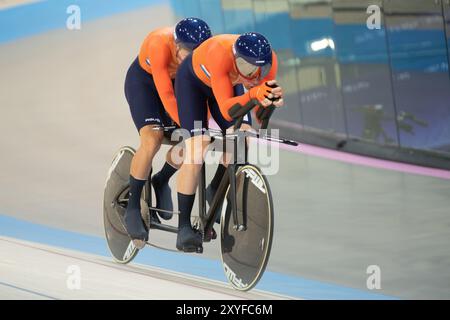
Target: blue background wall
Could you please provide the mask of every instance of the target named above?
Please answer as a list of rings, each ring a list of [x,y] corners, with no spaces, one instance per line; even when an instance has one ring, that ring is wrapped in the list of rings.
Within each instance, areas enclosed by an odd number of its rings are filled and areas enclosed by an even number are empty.
[[[287,91],[287,107],[275,114],[277,120],[284,124],[375,144],[432,151],[450,156],[450,120],[449,33],[450,9],[446,2],[427,0],[348,1],[344,0],[323,1],[297,0],[187,0],[171,0],[177,18],[195,16],[203,18],[211,25],[214,33],[240,33],[248,31],[256,31],[266,35],[281,58],[279,80]],[[368,5],[378,3],[381,9],[381,30],[369,30],[366,25]],[[317,51],[311,50],[311,44],[326,38],[334,44]]]

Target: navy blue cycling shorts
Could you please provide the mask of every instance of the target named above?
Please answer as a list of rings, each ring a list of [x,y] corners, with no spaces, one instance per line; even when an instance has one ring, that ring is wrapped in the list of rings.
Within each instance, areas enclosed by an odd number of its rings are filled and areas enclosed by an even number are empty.
[[[156,88],[152,75],[145,71],[139,64],[138,58],[136,58],[129,68],[126,76],[125,85],[125,95],[130,108],[133,121],[138,131],[143,127],[147,125],[151,125],[170,126],[175,124],[165,110]]]
[[[234,124],[234,121],[227,121],[222,115],[211,88],[203,83],[195,74],[192,65],[192,53],[184,59],[177,71],[175,83],[175,91],[181,128],[188,130],[192,135],[196,132],[202,131],[203,133],[208,127],[208,105],[211,115],[223,132]],[[244,89],[243,85],[236,85],[234,88],[234,95],[236,96],[244,94]],[[249,113],[243,122],[251,125],[251,117]],[[195,126],[196,121],[200,122],[200,126]]]

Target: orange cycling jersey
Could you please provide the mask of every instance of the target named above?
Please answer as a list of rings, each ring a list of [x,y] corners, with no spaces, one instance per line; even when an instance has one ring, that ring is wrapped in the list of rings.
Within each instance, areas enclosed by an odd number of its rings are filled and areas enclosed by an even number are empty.
[[[193,69],[198,78],[206,85],[211,87],[220,109],[223,116],[226,120],[231,121],[231,117],[228,115],[228,111],[234,104],[239,103],[243,105],[250,100],[250,95],[248,91],[243,95],[234,97],[233,92],[233,86],[237,84],[244,84],[247,82],[240,75],[236,68],[235,59],[232,48],[239,35],[224,34],[222,35],[214,36],[202,43],[199,47],[194,50],[192,59]],[[277,58],[275,52],[272,50],[272,66],[270,71],[266,77],[253,84],[258,85],[275,78],[277,70]]]
[[[176,55],[176,47],[173,34],[173,28],[169,27],[157,29],[147,35],[140,49],[139,56],[139,64],[143,69],[152,75],[160,98],[166,111],[172,119],[179,125],[179,120],[176,100],[172,81],[175,77],[177,69],[179,65]]]

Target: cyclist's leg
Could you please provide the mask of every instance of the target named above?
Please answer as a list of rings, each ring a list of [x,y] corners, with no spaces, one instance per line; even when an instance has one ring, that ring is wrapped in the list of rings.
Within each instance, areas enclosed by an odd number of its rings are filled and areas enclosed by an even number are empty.
[[[169,186],[169,180],[175,173],[179,168],[180,165],[176,165],[175,161],[171,161],[175,156],[171,153],[175,153],[177,149],[173,147],[166,153],[166,159],[167,159],[162,168],[159,172],[152,176],[151,183],[155,192],[156,200],[156,207],[168,211],[173,211],[172,194],[171,188]],[[170,126],[174,125],[174,124],[164,109],[162,102],[160,104],[160,117],[162,122],[164,126]],[[158,211],[159,216],[164,219],[168,220],[172,218],[173,214],[169,212]]]
[[[156,198],[156,203],[158,208],[169,211],[173,211],[172,194],[169,184],[170,179],[180,167],[182,162],[182,148],[178,145],[171,147],[166,154],[166,161],[161,170],[152,177],[151,182],[155,192]],[[164,127],[178,127],[178,125],[171,119],[169,115],[164,109],[162,102],[160,103],[160,114]],[[172,217],[172,213],[158,211],[159,215],[164,219],[168,220]],[[170,139],[169,136],[173,131],[169,132],[165,132],[164,135]],[[174,78],[172,82],[173,87],[175,87]]]
[[[163,132],[155,129],[155,127],[161,127],[164,123],[160,111],[162,104],[155,87],[152,76],[140,67],[137,57],[130,67],[127,74],[125,82],[125,94],[133,121],[140,136],[140,145],[132,162],[130,173],[136,178],[140,180],[147,180],[151,166],[151,161],[156,153],[159,149],[163,138]]]
[[[175,168],[178,170],[181,166],[183,161],[183,143],[178,142],[179,138],[176,134],[175,136],[173,135],[177,132],[176,130],[180,128],[179,125],[174,122],[175,121],[169,120],[171,121],[170,126],[174,128],[175,129],[168,130],[164,132],[164,137],[169,140],[177,141],[176,145],[172,145],[166,154],[166,163]]]
[[[133,159],[131,163],[130,174],[137,179],[146,181],[148,178],[152,164],[152,161],[154,157],[159,150],[162,142],[163,136],[161,131],[154,129],[160,126],[158,125],[146,125],[139,130],[140,140],[140,144]]]
[[[168,159],[172,158],[172,153],[174,153],[174,146],[166,153],[166,160],[163,166],[159,172],[152,176],[151,181],[153,187],[155,192],[156,198],[156,206],[161,209],[169,211],[173,210],[172,198],[172,194],[171,189],[169,186],[169,180],[175,173],[179,169],[179,165],[177,165],[172,161]],[[163,219],[168,220],[172,218],[172,213],[164,212],[158,212]]]
[[[177,170],[181,167],[183,160],[183,156],[184,152],[183,151],[183,147],[179,145],[173,145],[168,151],[166,155],[166,162],[170,164],[172,167],[177,168]]]
[[[195,198],[196,191],[199,176],[202,166],[204,155],[210,142],[209,136],[199,135],[185,140],[185,155],[183,163],[179,171],[177,182],[177,189],[178,207],[180,212],[178,225],[180,230],[177,239],[177,248],[184,251],[189,250],[185,248],[194,247],[200,247],[202,243],[201,236],[197,236],[192,230],[190,218]]]
[[[179,233],[177,239],[177,249],[184,250],[188,247],[201,246],[201,236],[197,236],[192,230],[190,219],[192,209],[195,197],[195,193],[198,181],[198,177],[203,163],[203,156],[209,142],[209,137],[202,135],[207,126],[207,107],[206,103],[207,99],[199,82],[192,70],[192,60],[190,55],[183,62],[178,69],[175,83],[175,87],[181,128],[188,130],[192,137],[185,140],[184,155],[183,163],[179,171],[177,182],[177,187],[178,207],[180,212],[179,221]]]
[[[152,159],[158,150],[161,144],[163,136],[162,131],[153,130],[155,126],[161,126],[161,121],[158,111],[160,100],[157,94],[156,90],[152,90],[154,86],[153,80],[150,75],[143,70],[136,59],[130,67],[127,74],[125,82],[125,95],[130,108],[131,116],[140,135],[140,145],[131,163],[130,176],[130,187],[129,200],[125,217],[125,226],[132,239],[137,239],[136,245],[143,246],[142,240],[147,239],[147,232],[141,217],[140,209],[140,196],[150,171]]]

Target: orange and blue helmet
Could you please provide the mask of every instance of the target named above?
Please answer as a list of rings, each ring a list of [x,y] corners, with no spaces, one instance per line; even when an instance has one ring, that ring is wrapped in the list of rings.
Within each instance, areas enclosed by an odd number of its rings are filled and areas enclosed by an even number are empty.
[[[190,17],[182,20],[175,26],[174,37],[176,43],[187,49],[192,51],[197,47],[204,41],[208,39],[212,36],[210,28],[206,22],[198,18]]]

